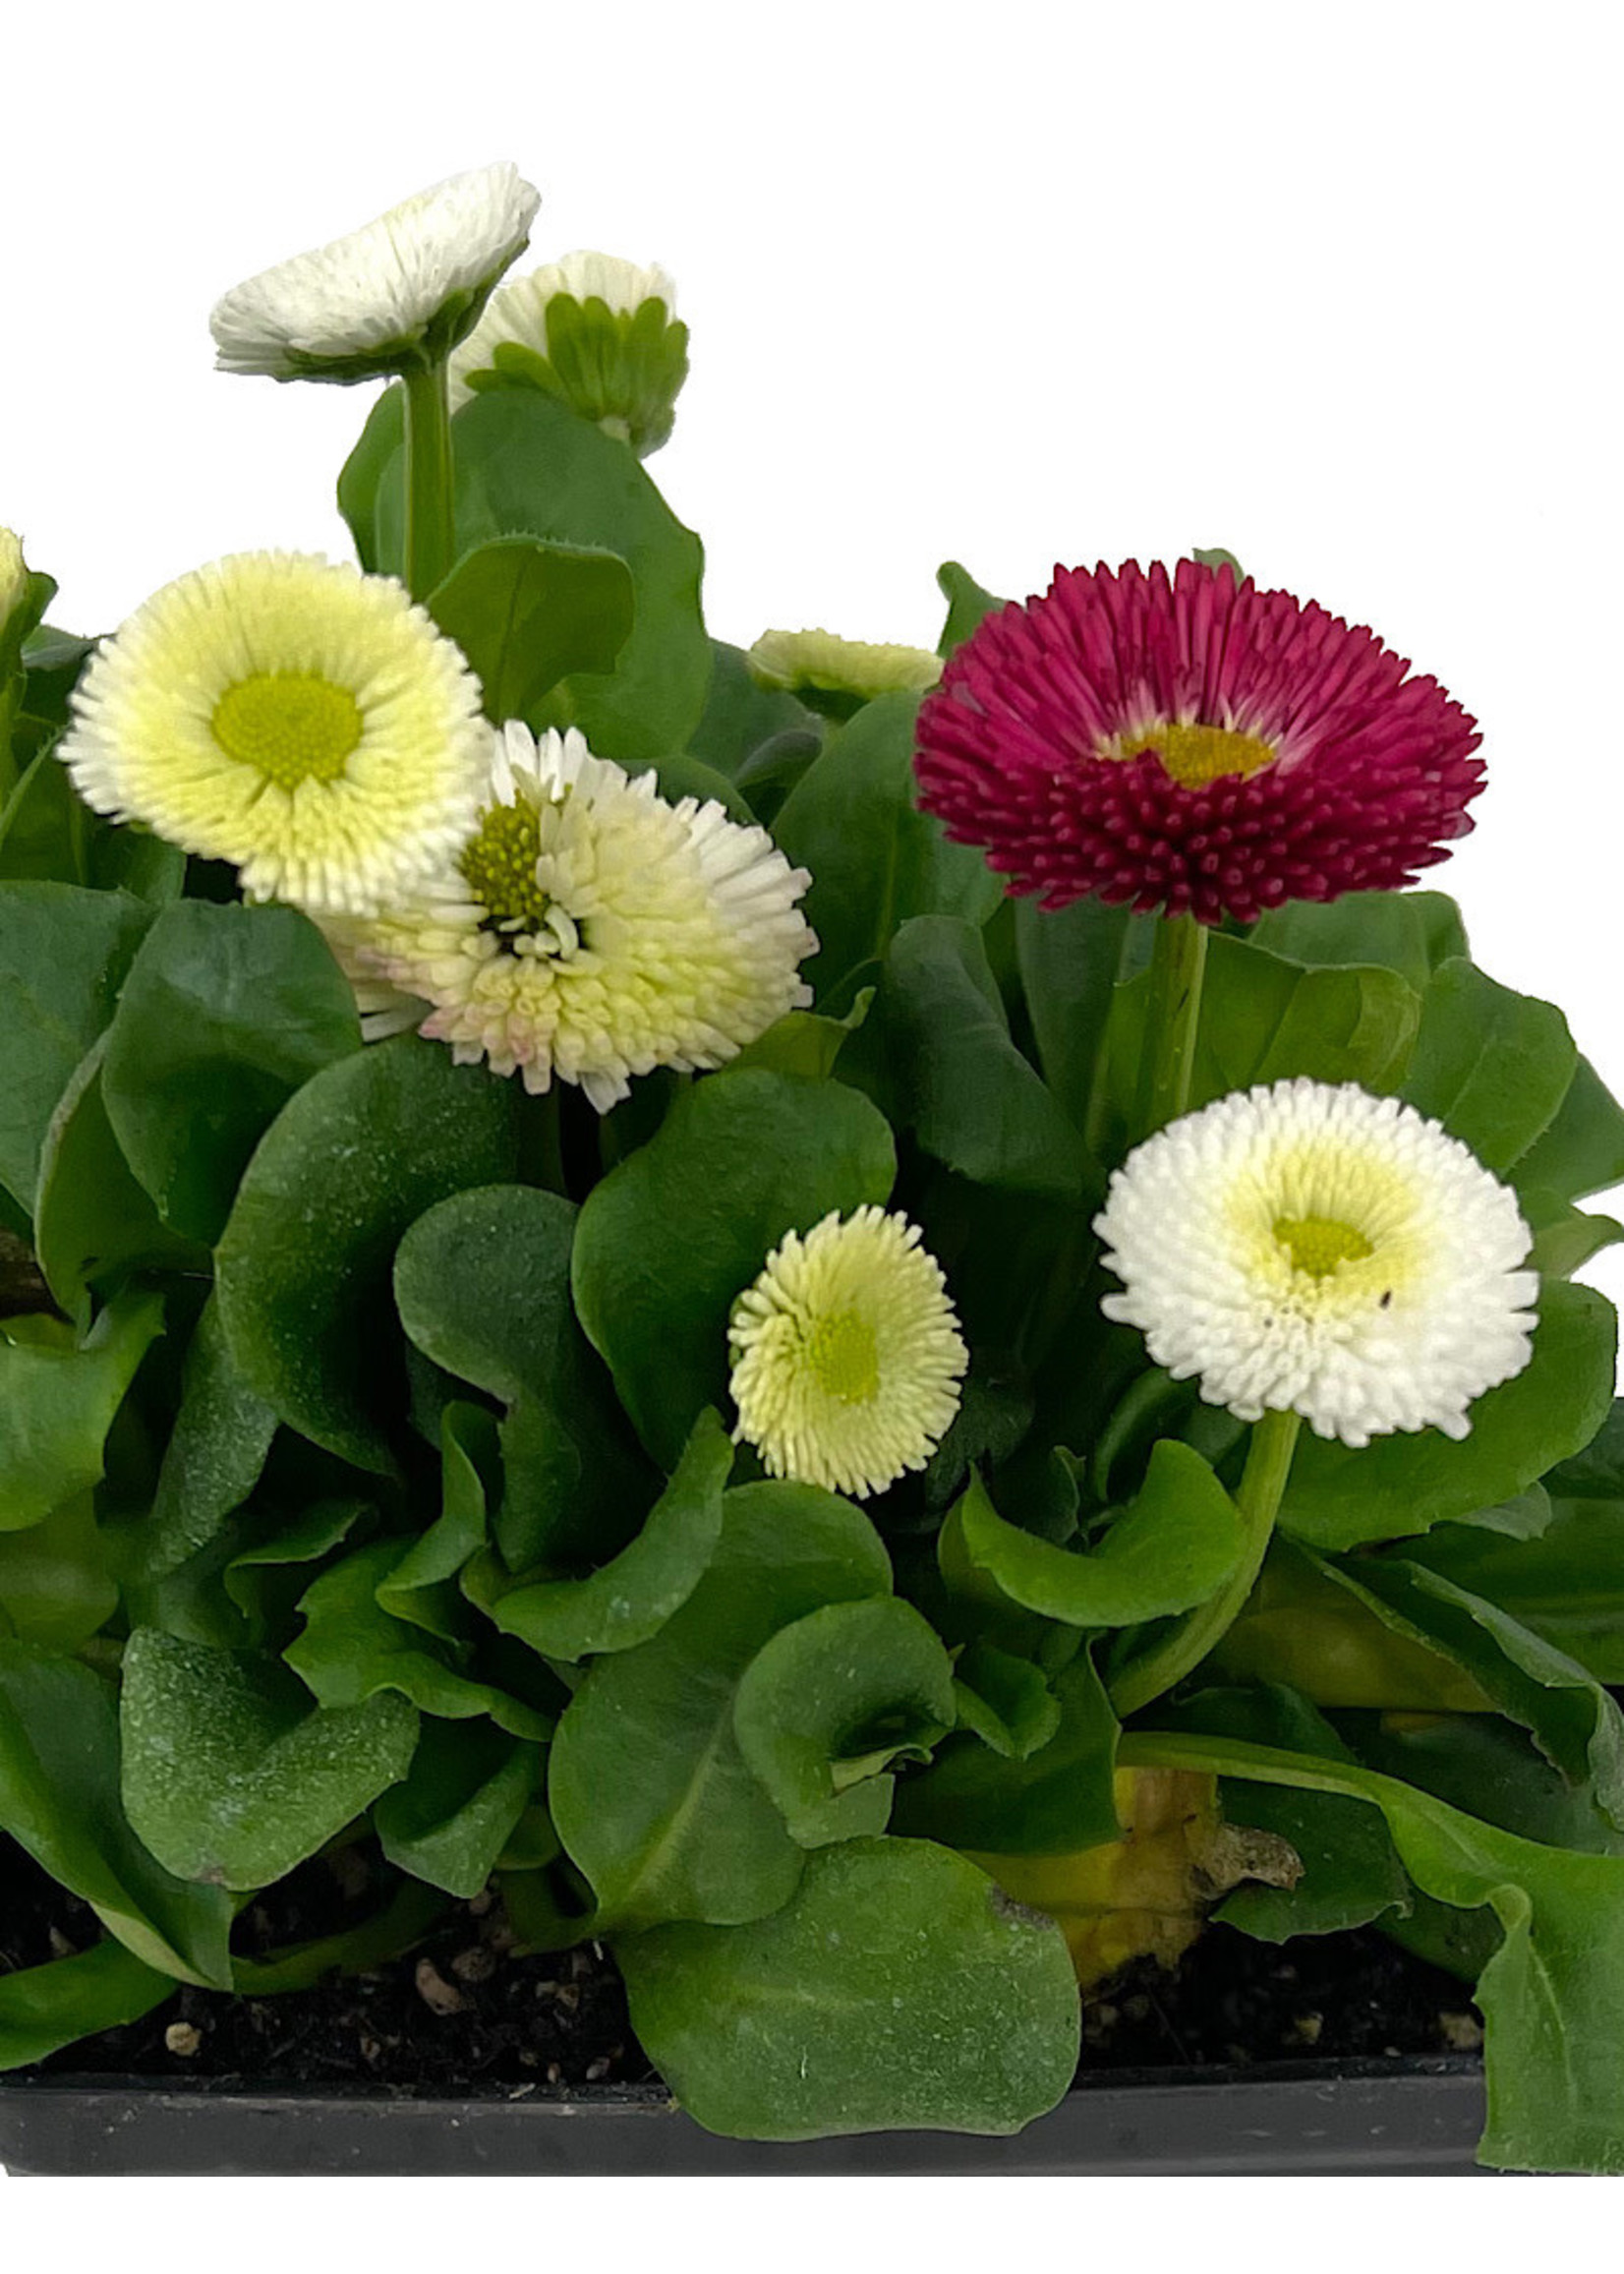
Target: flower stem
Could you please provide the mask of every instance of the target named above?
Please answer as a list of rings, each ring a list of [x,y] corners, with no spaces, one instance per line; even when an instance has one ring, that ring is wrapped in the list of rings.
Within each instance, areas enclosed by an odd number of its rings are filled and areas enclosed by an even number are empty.
[[[1112,1704],[1119,1718],[1124,1720],[1172,1688],[1202,1662],[1235,1621],[1251,1594],[1262,1565],[1287,1483],[1301,1426],[1297,1413],[1270,1411],[1253,1428],[1246,1469],[1235,1498],[1244,1537],[1241,1556],[1236,1568],[1214,1598],[1189,1614],[1155,1649],[1128,1665],[1112,1689]]]
[[[413,599],[423,601],[443,580],[453,560],[452,473],[447,369],[442,361],[429,367],[410,370],[405,376],[406,522],[405,531],[405,578]]]
[[[1189,1111],[1207,951],[1207,927],[1189,913],[1162,918],[1156,926],[1150,969],[1150,993],[1141,1075],[1137,1136],[1143,1139]]]

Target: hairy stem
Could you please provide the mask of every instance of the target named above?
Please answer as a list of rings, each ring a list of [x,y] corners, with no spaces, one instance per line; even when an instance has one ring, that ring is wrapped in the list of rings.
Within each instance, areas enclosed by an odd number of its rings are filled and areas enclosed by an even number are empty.
[[[449,571],[453,559],[452,466],[446,366],[438,362],[428,369],[410,370],[405,378],[406,518],[405,535],[405,579],[414,600],[424,601]]]
[[[1207,951],[1207,928],[1191,914],[1164,917],[1156,926],[1150,970],[1150,998],[1141,1070],[1137,1137],[1145,1138],[1189,1111]]]

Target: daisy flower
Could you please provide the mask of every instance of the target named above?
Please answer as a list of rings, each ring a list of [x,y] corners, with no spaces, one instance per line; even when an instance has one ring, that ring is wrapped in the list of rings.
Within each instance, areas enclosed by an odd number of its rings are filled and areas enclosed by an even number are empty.
[[[458,175],[407,200],[360,229],[315,251],[297,256],[237,286],[217,303],[210,320],[219,369],[231,373],[349,383],[438,364],[475,323],[493,287],[525,246],[541,198],[505,161]]]
[[[1359,1448],[1380,1433],[1435,1428],[1454,1439],[1470,1433],[1470,1404],[1527,1365],[1539,1280],[1525,1264],[1532,1241],[1514,1195],[1438,1125],[1396,1099],[1300,1079],[1233,1094],[1174,1123],[1136,1149],[1114,1177],[1095,1228],[1125,1291],[1103,1301],[1106,1315],[1144,1332],[1151,1357],[1178,1378],[1198,1377],[1201,1398],[1254,1422],[1266,1411],[1299,1413],[1320,1434]]]
[[[485,1061],[499,1075],[521,1072],[527,1090],[545,1093],[555,1079],[580,1085],[601,1112],[628,1094],[630,1078],[662,1065],[689,1072],[720,1067],[784,1014],[812,1000],[797,968],[818,943],[795,904],[811,879],[788,865],[763,829],[733,824],[716,802],[662,800],[652,773],[634,777],[592,755],[578,730],[534,737],[520,722],[489,732],[488,778],[478,818],[443,874],[411,904],[369,923],[328,926],[329,937],[357,985],[371,1037],[416,1024],[424,1035],[450,1043],[458,1063]]]
[[[888,692],[919,693],[935,685],[942,676],[943,663],[933,652],[904,645],[861,642],[816,628],[797,631],[775,629],[765,632],[747,652],[746,663],[752,676],[764,688],[793,690],[811,705],[845,716],[865,702]]]
[[[95,654],[73,695],[73,722],[58,749],[87,804],[119,820],[136,820],[188,851],[237,865],[247,894],[320,909],[370,910],[417,883],[463,843],[477,816],[486,729],[479,718],[480,691],[461,655],[397,583],[303,554],[237,554],[186,575],[151,597]]]
[[[920,1245],[920,1232],[902,1216],[869,1204],[844,1221],[834,1211],[803,1237],[791,1231],[769,1256],[760,1277],[736,1299],[729,1327],[737,1439],[755,1445],[770,1475],[793,1478],[861,1498],[885,1489],[907,1471],[923,1468],[957,1412],[967,1354],[939,1264]]]
[[[1418,677],[1371,634],[1281,592],[1262,593],[1231,569],[1184,559],[1171,579],[1164,567],[1060,571],[1047,596],[992,613],[956,653],[919,718],[917,767],[923,804],[957,842],[980,845],[1014,890],[1058,907],[1085,895],[1216,924],[1228,916],[1247,922],[1289,900],[1328,901],[1350,891],[1408,885],[1473,826],[1464,809],[1483,784],[1474,721],[1429,677]]]
[[[505,283],[493,295],[478,324],[450,358],[450,404],[455,410],[478,389],[477,373],[520,377],[570,403],[581,414],[646,457],[667,440],[674,422],[674,404],[687,376],[687,328],[675,319],[675,285],[663,266],[642,267],[603,253],[579,252]]]

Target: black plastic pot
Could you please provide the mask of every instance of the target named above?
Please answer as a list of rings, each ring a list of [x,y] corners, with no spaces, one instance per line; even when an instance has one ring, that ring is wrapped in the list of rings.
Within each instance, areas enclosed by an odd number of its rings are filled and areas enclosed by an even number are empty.
[[[1484,2176],[1474,2155],[1485,2114],[1481,2066],[1469,2058],[1261,2069],[1125,2072],[1072,2093],[1058,2109],[1012,2139],[933,2132],[892,2132],[786,2145],[741,2143],[709,2135],[654,2089],[607,2089],[564,2100],[520,2088],[509,2094],[461,2098],[242,2088],[202,2081],[190,2086],[114,2077],[49,2078],[0,2085],[0,2160],[14,2175],[821,2176],[853,2175],[1076,2176]]]

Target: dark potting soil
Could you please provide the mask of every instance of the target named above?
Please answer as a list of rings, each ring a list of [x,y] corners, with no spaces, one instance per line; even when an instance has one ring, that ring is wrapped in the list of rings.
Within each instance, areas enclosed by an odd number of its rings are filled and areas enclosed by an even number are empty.
[[[629,2022],[622,1985],[611,1959],[589,1944],[571,1953],[519,1956],[499,1902],[485,1897],[450,1904],[445,1918],[411,1954],[372,1971],[267,1999],[183,1989],[147,2018],[64,2048],[33,2073],[210,2077],[225,2082],[431,2091],[577,2092],[583,2087],[658,2081]],[[1401,1951],[1374,1929],[1268,1946],[1216,1924],[1173,1973],[1142,1960],[1085,2000],[1080,2082],[1113,2070],[1425,2056],[1476,2050],[1482,2036],[1465,1984]],[[343,1930],[378,1908],[377,1861],[363,1847],[309,1864],[249,1909],[236,1940],[246,1952],[267,1951]],[[100,1933],[93,1915],[0,1837],[0,1973],[90,1946]]]

